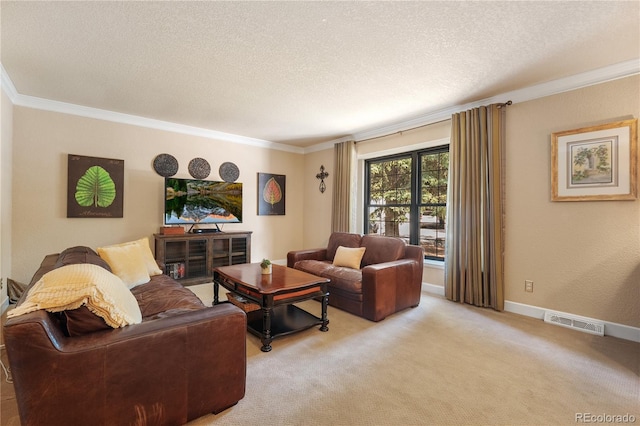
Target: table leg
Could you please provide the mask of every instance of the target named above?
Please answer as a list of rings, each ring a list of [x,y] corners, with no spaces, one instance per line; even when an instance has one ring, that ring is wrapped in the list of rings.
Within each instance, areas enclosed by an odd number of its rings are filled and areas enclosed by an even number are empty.
[[[214,292],[214,294],[213,305],[217,305],[219,302],[219,284],[214,280],[213,288]]]
[[[328,327],[327,307],[328,303],[328,293],[325,293],[323,297],[322,298],[322,312],[321,314],[322,324],[319,330],[325,332],[329,330]]]
[[[261,339],[263,346],[261,347],[261,351],[268,352],[272,350],[271,341],[272,341],[271,332],[271,309],[267,308],[262,308],[263,318],[263,334]]]

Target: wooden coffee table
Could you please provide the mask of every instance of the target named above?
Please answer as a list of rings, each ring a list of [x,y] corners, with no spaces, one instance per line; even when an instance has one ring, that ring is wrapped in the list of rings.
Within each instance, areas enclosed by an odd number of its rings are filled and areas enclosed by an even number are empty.
[[[324,332],[328,330],[327,306],[328,302],[327,279],[280,265],[272,265],[272,274],[262,275],[259,263],[241,264],[214,268],[214,305],[219,303],[219,286],[223,287],[232,293],[260,306],[260,311],[249,312],[247,316],[248,330],[261,339],[263,352],[268,352],[272,349],[271,344],[273,339],[312,327],[316,325],[321,325],[319,329]],[[321,317],[317,317],[293,304],[315,298],[322,298]]]

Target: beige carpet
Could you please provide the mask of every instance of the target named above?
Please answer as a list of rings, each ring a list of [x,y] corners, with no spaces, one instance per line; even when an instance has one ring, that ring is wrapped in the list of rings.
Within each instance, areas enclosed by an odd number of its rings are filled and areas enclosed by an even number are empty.
[[[640,344],[609,337],[599,337],[547,324],[531,318],[461,305],[424,293],[420,306],[397,314],[379,323],[373,323],[329,307],[329,332],[323,333],[316,328],[274,340],[271,353],[261,353],[259,340],[252,335],[247,336],[247,388],[245,397],[235,406],[217,415],[208,415],[191,422],[190,426],[217,425],[466,425],[576,425],[576,415],[593,416],[591,423],[600,424],[610,416],[630,414],[640,423]],[[2,380],[0,388],[1,400],[0,421],[1,426],[19,425],[13,387]],[[213,297],[211,284],[189,287],[209,305]],[[307,302],[301,305],[316,314],[320,312],[319,302]],[[4,350],[0,353],[6,362]]]
[[[420,306],[394,315],[379,323],[374,323],[329,307],[329,332],[323,333],[315,328],[293,335],[274,340],[272,352],[261,353],[259,340],[251,334],[248,338],[246,395],[237,405],[217,415],[209,415],[193,421],[189,425],[250,425],[262,423],[272,425],[575,425],[577,416],[591,417],[593,423],[599,416],[632,415],[640,424],[640,344],[610,337],[600,337],[544,323],[540,320],[452,303],[424,292]],[[211,284],[191,288],[207,303],[212,303]],[[300,305],[318,315],[320,311],[320,303],[310,301]]]

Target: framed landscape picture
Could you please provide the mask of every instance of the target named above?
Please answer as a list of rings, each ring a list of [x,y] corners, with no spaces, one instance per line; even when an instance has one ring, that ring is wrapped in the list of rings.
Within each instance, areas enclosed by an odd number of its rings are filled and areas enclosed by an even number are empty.
[[[68,159],[67,218],[123,218],[124,160],[93,157],[69,154]]]
[[[285,215],[285,201],[286,179],[286,175],[281,175],[265,173],[258,173],[258,198],[257,202],[258,206],[258,215]]]
[[[637,118],[595,126],[560,132],[552,134],[551,166],[552,201],[626,200],[633,200],[637,198]]]

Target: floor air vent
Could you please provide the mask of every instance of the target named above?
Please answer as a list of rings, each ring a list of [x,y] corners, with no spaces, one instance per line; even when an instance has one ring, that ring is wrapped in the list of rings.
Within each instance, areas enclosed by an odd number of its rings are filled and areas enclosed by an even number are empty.
[[[550,323],[596,335],[604,336],[604,323],[598,322],[588,318],[581,317],[550,311],[545,311],[544,321]]]

